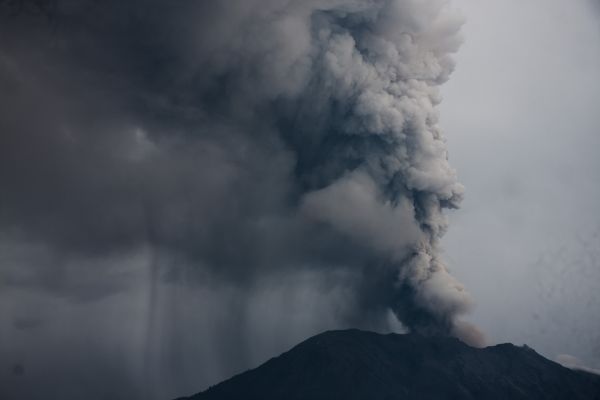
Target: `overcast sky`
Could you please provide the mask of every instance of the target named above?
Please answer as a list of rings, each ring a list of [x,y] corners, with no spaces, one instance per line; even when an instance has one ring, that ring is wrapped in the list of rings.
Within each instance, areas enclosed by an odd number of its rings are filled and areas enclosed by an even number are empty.
[[[571,353],[596,365],[600,362],[600,273],[600,157],[596,154],[600,144],[600,13],[586,1],[480,1],[458,0],[454,3],[462,9],[467,21],[463,29],[465,42],[458,54],[456,71],[442,90],[443,95],[441,123],[447,136],[450,158],[466,188],[466,195],[461,210],[451,214],[451,229],[444,240],[450,265],[473,294],[478,304],[473,318],[494,340],[530,344],[551,357],[563,352]]]
[[[461,318],[474,323],[491,344],[508,341],[531,346],[549,358],[568,353],[592,368],[600,368],[600,156],[600,5],[594,0],[452,0],[462,18],[436,1],[397,0],[390,10],[371,6],[385,2],[331,0],[291,2],[249,1],[185,3],[177,9],[154,2],[140,13],[139,3],[113,1],[100,10],[95,2],[64,2],[64,16],[55,21],[25,14],[11,15],[2,1],[0,27],[10,40],[0,44],[0,326],[0,398],[91,398],[165,399],[192,393],[281,352],[298,342],[325,329],[351,327],[401,331],[407,328],[469,336]],[[462,192],[437,136],[435,109],[437,84],[442,84],[439,125],[446,139],[449,162],[466,191],[457,210]],[[399,291],[391,275],[409,271]],[[471,294],[472,301],[446,271],[440,259]],[[410,101],[394,103],[388,93],[399,93]],[[396,134],[408,125],[412,140]],[[320,131],[333,132],[332,139],[323,140]],[[439,210],[450,216],[447,229]],[[417,40],[403,41],[406,30]]]

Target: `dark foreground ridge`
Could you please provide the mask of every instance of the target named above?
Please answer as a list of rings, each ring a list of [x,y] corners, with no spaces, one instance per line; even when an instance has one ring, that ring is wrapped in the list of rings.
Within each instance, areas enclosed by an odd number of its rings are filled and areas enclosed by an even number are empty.
[[[255,369],[247,371],[186,399],[195,400],[330,400],[341,399],[346,400],[481,399],[539,399],[600,400],[600,376],[568,369],[541,356],[528,347],[518,347],[511,344],[502,344],[481,349],[471,347],[456,339],[443,337],[426,337],[415,334],[380,334],[356,330],[326,332],[313,337]]]

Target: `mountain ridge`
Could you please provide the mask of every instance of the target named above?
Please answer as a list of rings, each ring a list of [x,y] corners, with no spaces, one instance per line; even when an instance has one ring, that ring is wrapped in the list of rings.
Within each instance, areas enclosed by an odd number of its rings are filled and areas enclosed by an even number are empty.
[[[563,399],[600,400],[600,377],[586,372],[571,370],[545,358],[527,346],[519,347],[509,343],[500,344],[479,349],[467,345],[456,338],[414,334],[382,334],[354,329],[323,332],[304,341],[257,367],[234,376],[197,394],[176,400],[231,400],[235,399],[258,400],[343,399],[348,400],[371,399],[393,400],[432,399]]]

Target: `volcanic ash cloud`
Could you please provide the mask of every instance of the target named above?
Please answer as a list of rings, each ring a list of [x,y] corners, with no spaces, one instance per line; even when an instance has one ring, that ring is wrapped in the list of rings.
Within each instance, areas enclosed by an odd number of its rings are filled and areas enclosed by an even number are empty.
[[[461,21],[443,0],[322,0],[266,1],[247,0],[223,2],[211,1],[177,3],[108,1],[100,10],[91,3],[57,2],[57,28],[48,40],[48,30],[37,20],[3,16],[2,36],[8,38],[0,52],[1,100],[11,107],[1,110],[0,177],[6,196],[2,196],[0,220],[11,240],[41,244],[52,253],[58,269],[64,258],[90,259],[150,247],[170,264],[182,263],[210,273],[214,277],[243,286],[259,278],[307,268],[317,272],[345,271],[354,299],[347,313],[350,321],[386,321],[390,309],[406,329],[432,334],[452,334],[476,344],[481,334],[458,318],[470,309],[470,300],[463,287],[450,275],[439,254],[439,241],[448,226],[442,210],[458,207],[464,191],[449,163],[445,143],[438,126],[439,85],[447,80],[454,66],[451,56],[459,47]],[[70,287],[45,280],[42,271],[34,283],[69,292]],[[108,274],[93,291],[100,297],[123,288],[101,286]],[[86,275],[73,269],[62,273]]]

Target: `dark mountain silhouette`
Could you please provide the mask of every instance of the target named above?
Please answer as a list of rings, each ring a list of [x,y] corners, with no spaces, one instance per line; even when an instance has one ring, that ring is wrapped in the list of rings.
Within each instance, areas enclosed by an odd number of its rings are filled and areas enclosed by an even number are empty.
[[[356,330],[326,332],[313,337],[255,369],[245,372],[186,399],[193,400],[339,400],[474,399],[478,400],[487,399],[539,399],[600,400],[600,376],[566,368],[541,356],[527,346],[519,347],[509,344],[502,344],[481,349],[471,347],[456,339],[447,337],[427,337],[416,334],[380,334]]]

